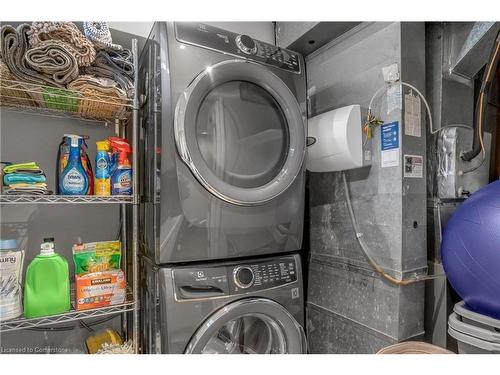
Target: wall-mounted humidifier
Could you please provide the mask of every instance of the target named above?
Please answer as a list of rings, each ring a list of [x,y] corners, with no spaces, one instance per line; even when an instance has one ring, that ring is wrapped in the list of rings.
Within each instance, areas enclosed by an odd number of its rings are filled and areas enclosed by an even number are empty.
[[[358,105],[352,105],[326,112],[311,118],[308,121],[308,144],[307,169],[312,172],[326,172],[348,170],[371,165],[371,140],[363,132],[363,124],[366,117],[366,111]]]

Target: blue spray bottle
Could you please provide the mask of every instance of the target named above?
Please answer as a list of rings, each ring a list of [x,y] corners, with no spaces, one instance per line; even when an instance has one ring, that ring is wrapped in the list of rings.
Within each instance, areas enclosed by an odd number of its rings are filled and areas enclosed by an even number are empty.
[[[82,164],[80,154],[80,150],[83,139],[79,136],[75,135],[70,136],[71,141],[68,162],[59,179],[59,190],[61,195],[83,195],[87,194],[89,183],[88,176]]]

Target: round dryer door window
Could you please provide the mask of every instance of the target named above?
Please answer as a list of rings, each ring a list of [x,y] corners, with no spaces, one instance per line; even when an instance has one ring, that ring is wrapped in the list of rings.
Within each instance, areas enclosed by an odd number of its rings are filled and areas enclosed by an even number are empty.
[[[267,203],[287,189],[301,171],[305,152],[305,145],[306,134],[301,111],[295,98],[284,82],[265,67],[255,63],[237,60],[216,64],[199,75],[181,96],[176,108],[175,119],[175,134],[178,151],[181,157],[201,184],[211,193],[226,202],[238,205],[249,206]]]
[[[306,342],[302,327],[296,321],[281,305],[270,300],[255,298],[250,298],[235,302],[221,309],[208,319],[197,331],[186,349],[186,353],[209,354],[284,354],[288,353],[301,354],[306,352]]]

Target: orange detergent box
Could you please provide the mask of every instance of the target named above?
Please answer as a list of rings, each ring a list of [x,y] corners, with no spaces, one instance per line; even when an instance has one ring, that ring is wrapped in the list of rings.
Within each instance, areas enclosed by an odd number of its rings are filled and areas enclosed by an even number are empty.
[[[124,272],[119,269],[111,270],[84,274],[75,276],[75,298],[77,310],[83,310],[93,308],[105,307],[114,305],[124,303],[126,294],[126,282]]]

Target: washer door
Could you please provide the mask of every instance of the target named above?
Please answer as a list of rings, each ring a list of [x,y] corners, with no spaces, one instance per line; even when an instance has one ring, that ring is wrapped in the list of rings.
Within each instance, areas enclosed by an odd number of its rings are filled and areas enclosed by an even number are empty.
[[[283,306],[271,300],[256,298],[250,298],[237,301],[223,308],[207,319],[194,335],[187,347],[185,353],[206,354],[283,354],[287,353],[296,354],[306,353],[306,344],[305,335],[301,326]]]
[[[239,60],[232,60],[219,63],[203,71],[180,96],[175,113],[175,138],[179,154],[193,174],[204,187],[215,196],[229,203],[244,206],[252,206],[266,203],[284,192],[292,183],[301,170],[306,148],[306,133],[300,109],[294,96],[282,80],[265,67],[252,62]]]

